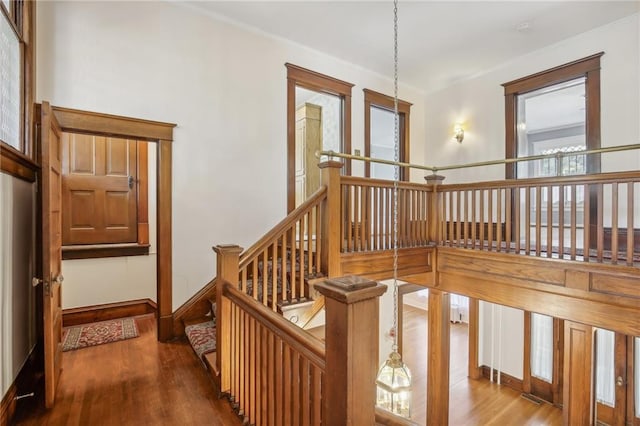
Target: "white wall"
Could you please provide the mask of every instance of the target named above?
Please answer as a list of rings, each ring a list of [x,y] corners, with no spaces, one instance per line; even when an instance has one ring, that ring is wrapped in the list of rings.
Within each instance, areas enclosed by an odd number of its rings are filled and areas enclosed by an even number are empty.
[[[215,275],[215,259],[210,247],[216,244],[236,243],[246,248],[284,217],[286,209],[286,71],[284,63],[289,62],[356,84],[352,93],[352,147],[363,150],[364,88],[392,94],[392,80],[321,53],[205,16],[178,4],[159,2],[119,2],[116,8],[111,2],[43,2],[38,4],[37,27],[37,99],[50,101],[54,105],[177,123],[173,154],[173,304],[175,309]],[[424,124],[423,93],[400,86],[400,97],[413,103],[411,121],[412,159],[424,158]],[[364,167],[355,164],[354,174],[361,175]],[[412,178],[420,182],[423,174],[415,174]]]
[[[4,396],[19,372],[35,343],[35,299],[31,281],[35,273],[35,237],[34,233],[35,221],[34,213],[35,195],[34,184],[17,179],[0,172],[0,395]]]
[[[63,296],[62,301],[64,309],[143,299],[150,299],[156,302],[156,270],[157,252],[156,237],[157,233],[156,226],[156,147],[155,143],[148,143],[148,189],[149,197],[148,202],[149,224],[149,255],[141,256],[113,257],[109,258],[63,260],[62,265],[62,272],[65,278],[63,286]]]
[[[640,42],[640,14],[631,16],[571,38],[533,53],[517,58],[486,73],[425,96],[426,146],[424,160],[426,164],[441,166],[504,158],[505,149],[504,96],[503,83],[579,59],[602,51],[606,52],[601,59],[601,120],[602,146],[640,143]],[[447,177],[444,183],[498,179],[504,178],[504,165],[483,169],[467,169],[462,171],[441,172]],[[603,156],[603,171],[619,170],[640,165],[640,150]],[[457,122],[465,123],[465,137],[462,145],[453,140],[453,125]]]

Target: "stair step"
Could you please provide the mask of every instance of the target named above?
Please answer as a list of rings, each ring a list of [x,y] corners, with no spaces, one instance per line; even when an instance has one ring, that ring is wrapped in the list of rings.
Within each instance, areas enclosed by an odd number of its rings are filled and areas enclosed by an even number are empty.
[[[208,353],[214,352],[216,349],[216,333],[215,322],[209,319],[205,322],[200,322],[193,324],[185,325],[185,333],[192,347],[203,363],[205,362],[203,356]]]

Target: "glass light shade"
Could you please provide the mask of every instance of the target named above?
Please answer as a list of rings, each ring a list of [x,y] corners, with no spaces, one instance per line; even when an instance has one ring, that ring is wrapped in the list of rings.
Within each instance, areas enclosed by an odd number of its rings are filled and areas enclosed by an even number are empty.
[[[382,408],[395,414],[409,419],[411,415],[411,373],[408,367],[402,361],[400,354],[394,351],[390,354],[388,359],[381,366],[376,379],[377,389],[377,405]]]

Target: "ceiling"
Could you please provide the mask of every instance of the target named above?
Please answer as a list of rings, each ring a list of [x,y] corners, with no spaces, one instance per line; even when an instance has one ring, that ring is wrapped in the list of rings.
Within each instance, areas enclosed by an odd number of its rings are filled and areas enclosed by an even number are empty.
[[[399,74],[402,82],[428,92],[480,73],[519,56],[640,11],[640,0],[609,1],[400,1],[399,5]],[[387,76],[393,76],[393,5],[391,1],[194,1],[189,4],[210,15],[258,29],[326,53]]]

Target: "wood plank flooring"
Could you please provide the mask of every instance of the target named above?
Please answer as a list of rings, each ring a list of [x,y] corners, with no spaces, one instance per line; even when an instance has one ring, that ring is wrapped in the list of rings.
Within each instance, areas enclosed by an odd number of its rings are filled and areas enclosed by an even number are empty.
[[[140,333],[138,338],[63,353],[63,370],[54,409],[46,411],[37,400],[21,401],[15,423],[22,425],[192,425],[200,424],[233,426],[242,424],[226,400],[218,400],[206,372],[186,341],[157,343],[155,318],[147,315],[136,319]]]
[[[512,389],[492,383],[485,379],[473,380],[467,378],[467,361],[468,355],[467,324],[451,324],[450,386],[449,425],[562,425],[562,413],[560,409],[546,403],[538,405],[521,397],[520,393]],[[403,308],[403,358],[411,369],[413,377],[412,408],[412,421],[422,425],[426,424],[426,388],[427,312],[405,304]]]

